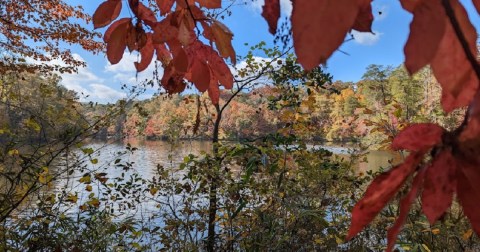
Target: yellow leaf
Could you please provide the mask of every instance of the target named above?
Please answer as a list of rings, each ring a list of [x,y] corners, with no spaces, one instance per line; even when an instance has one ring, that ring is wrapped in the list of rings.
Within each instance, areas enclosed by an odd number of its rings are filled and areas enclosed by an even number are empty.
[[[93,164],[97,164],[98,163],[98,159],[94,158],[96,159],[92,159],[91,162]]]
[[[36,119],[30,118],[25,121],[25,125],[29,128],[30,128],[36,131],[37,132],[39,132],[41,129],[40,123],[39,125],[35,120]]]
[[[91,183],[91,179],[90,175],[85,175],[87,176],[82,176],[84,177],[80,178],[79,182],[82,183],[88,184]]]
[[[87,185],[86,188],[86,190],[90,192],[91,190],[92,192],[92,186],[91,185]]]
[[[440,229],[436,228],[437,229],[432,229],[431,232],[436,235],[440,233]]]
[[[12,156],[15,155],[19,155],[19,151],[17,149],[13,149],[8,151],[8,155]]]
[[[94,198],[90,200],[87,202],[87,204],[95,207],[98,208],[100,204],[99,200],[96,198]]]
[[[158,191],[159,190],[155,187],[151,187],[150,190],[151,195],[154,196]]]
[[[462,237],[464,239],[462,240],[466,240],[470,239],[471,235],[472,237],[473,231],[474,230],[470,229],[468,230],[464,233]]]
[[[67,201],[72,203],[76,203],[78,199],[78,196],[75,194],[70,193],[67,197]]]
[[[335,237],[336,243],[338,244],[342,244],[343,242],[343,241],[340,237],[336,236]]]
[[[432,252],[431,251],[428,247],[427,245],[423,244],[422,243],[422,247],[428,252]]]

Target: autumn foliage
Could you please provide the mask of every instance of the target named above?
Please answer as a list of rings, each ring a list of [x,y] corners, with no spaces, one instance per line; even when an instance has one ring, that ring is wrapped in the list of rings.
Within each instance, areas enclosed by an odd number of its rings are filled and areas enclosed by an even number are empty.
[[[86,64],[80,59],[76,58],[65,45],[79,45],[85,50],[98,53],[102,48],[102,44],[97,41],[99,34],[77,23],[81,20],[87,23],[91,21],[91,17],[83,12],[82,7],[69,5],[62,0],[34,0],[24,1],[2,0],[0,4],[0,47],[3,48],[0,65],[0,73],[4,74],[9,71],[41,71],[48,74],[53,70],[60,72],[71,72]],[[38,64],[25,64],[27,60],[31,60]],[[52,60],[64,63],[53,64]]]
[[[94,28],[98,28],[110,25],[103,36],[107,46],[107,56],[110,63],[115,64],[121,60],[125,49],[139,52],[141,57],[139,62],[135,62],[135,66],[138,72],[145,70],[151,62],[155,54],[157,60],[161,62],[164,69],[164,74],[161,81],[161,86],[170,93],[182,92],[186,86],[185,80],[191,81],[200,92],[207,91],[213,102],[218,103],[220,91],[219,84],[230,90],[233,85],[233,77],[223,58],[230,58],[231,63],[235,63],[236,57],[231,42],[233,35],[229,29],[219,21],[206,15],[202,9],[215,9],[221,7],[221,1],[191,0],[186,1],[182,0],[156,0],[157,7],[162,17],[160,21],[151,9],[138,0],[128,0],[128,6],[135,17],[117,19],[122,8],[122,0],[109,0],[102,3],[93,15]],[[216,50],[211,46],[205,44],[199,39],[200,30],[199,25],[203,29],[201,33],[211,44],[215,43]]]
[[[388,250],[392,250],[398,233],[405,220],[411,204],[417,195],[421,195],[423,211],[432,224],[446,212],[455,194],[474,229],[480,235],[480,212],[475,208],[480,199],[480,192],[474,184],[480,180],[480,145],[478,140],[480,132],[480,93],[478,89],[480,77],[480,65],[477,59],[477,33],[461,3],[457,0],[401,0],[402,7],[413,15],[409,37],[404,49],[405,55],[405,65],[411,75],[429,65],[442,88],[442,106],[445,112],[468,106],[464,121],[456,130],[448,131],[435,124],[414,124],[404,129],[393,141],[392,149],[405,150],[410,153],[404,162],[376,178],[368,188],[363,199],[358,202],[352,212],[352,223],[347,239],[351,239],[369,223],[411,178],[413,178],[409,192],[400,203],[400,215],[388,234]],[[232,33],[226,26],[204,12],[209,9],[221,8],[221,0],[156,0],[156,5],[151,8],[160,10],[160,21],[153,10],[138,0],[129,0],[128,5],[135,18],[118,18],[122,5],[121,0],[109,0],[102,3],[94,14],[93,21],[96,28],[110,25],[104,35],[104,40],[107,44],[107,57],[112,64],[119,63],[126,48],[140,53],[142,59],[134,65],[139,72],[149,65],[155,54],[166,70],[160,84],[169,92],[182,92],[186,85],[185,80],[191,81],[200,92],[207,91],[214,104],[219,102],[219,84],[228,89],[233,86],[233,78],[224,60],[228,58],[235,64],[235,53],[231,45]],[[299,62],[307,71],[325,62],[343,42],[350,31],[370,32],[373,20],[371,0],[294,0],[291,21],[293,44]],[[271,33],[275,34],[280,13],[280,0],[266,0],[262,15],[267,20]],[[480,0],[473,0],[475,6],[480,13]],[[204,44],[205,38],[211,44]]]

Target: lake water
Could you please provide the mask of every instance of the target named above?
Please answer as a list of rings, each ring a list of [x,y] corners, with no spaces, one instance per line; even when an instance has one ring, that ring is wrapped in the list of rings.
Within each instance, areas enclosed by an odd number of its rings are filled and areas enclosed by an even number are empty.
[[[92,184],[91,191],[85,190],[86,185],[79,180],[87,173],[93,174],[101,172],[105,172],[109,178],[120,177],[123,173],[127,179],[134,172],[140,175],[141,178],[150,179],[155,176],[157,170],[157,166],[161,165],[167,169],[177,167],[182,162],[184,157],[190,154],[199,155],[203,153],[211,152],[212,144],[207,141],[181,141],[175,145],[162,141],[150,141],[134,139],[127,140],[129,141],[108,143],[102,142],[92,142],[87,144],[82,148],[92,148],[95,152],[89,156],[79,155],[85,157],[79,166],[84,168],[84,170],[76,170],[70,175],[55,181],[54,190],[58,192],[63,192],[67,194],[76,194],[78,197],[78,204],[70,206],[70,209],[65,209],[66,212],[77,213],[79,204],[88,200],[90,194],[98,195],[103,190],[100,186]],[[400,156],[384,151],[371,151],[360,157],[355,163],[356,169],[359,173],[363,173],[368,170],[376,170],[380,167],[387,168],[391,166],[391,163],[398,163]],[[140,214],[156,212],[158,203],[152,201],[144,200],[139,204],[132,208],[126,208],[124,212],[125,216],[136,216]],[[308,148],[324,148],[336,154],[338,158],[343,158],[350,161],[352,154],[357,156],[356,149],[340,146],[307,145]],[[134,151],[125,153],[128,142],[133,149],[133,147],[138,148]],[[126,170],[118,166],[118,164],[129,164],[132,169]],[[99,161],[91,163],[95,159]],[[120,206],[115,205],[116,208]]]
[[[210,153],[212,149],[212,144],[208,141],[188,140],[179,142],[173,145],[165,141],[150,141],[138,139],[129,139],[129,141],[108,143],[102,142],[91,142],[84,147],[90,147],[96,151],[91,157],[98,158],[100,166],[108,165],[112,162],[117,159],[118,153],[125,151],[127,144],[129,144],[133,147],[138,148],[134,152],[123,156],[122,158],[131,163],[140,174],[146,177],[152,177],[158,164],[168,167],[174,167],[183,161],[184,157],[190,154],[199,155],[202,153]],[[356,164],[358,171],[363,172],[370,170],[378,170],[380,167],[387,168],[401,160],[401,155],[386,151],[379,151],[375,150],[373,151],[363,152]],[[353,155],[359,155],[360,153],[352,147],[348,147],[335,145],[318,145],[308,144],[306,148],[322,148],[330,151],[340,157],[349,158]]]

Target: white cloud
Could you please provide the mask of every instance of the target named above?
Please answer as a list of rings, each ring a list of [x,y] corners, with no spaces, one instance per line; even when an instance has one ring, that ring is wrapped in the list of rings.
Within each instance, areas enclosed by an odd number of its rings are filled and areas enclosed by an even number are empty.
[[[237,63],[234,67],[230,67],[230,70],[237,80],[247,79],[250,77],[255,76],[255,73],[259,73],[257,72],[264,67],[265,67],[270,63],[273,68],[276,69],[279,67],[278,63],[278,59],[272,62],[273,58],[268,58],[257,56],[253,56],[253,62],[257,64],[258,69],[253,70],[248,68],[248,64],[245,60]],[[264,83],[269,82],[269,78],[266,76],[262,76],[254,83]],[[239,76],[239,72],[243,72],[244,70],[247,74],[247,75],[243,77]],[[280,60],[284,61],[284,58]]]
[[[103,100],[115,101],[119,99],[124,98],[126,97],[126,93],[118,91],[105,85],[96,83],[94,84],[90,84],[91,90],[92,90],[92,94],[96,97]]]
[[[142,81],[146,79],[152,79],[155,68],[155,64],[153,59],[147,69],[137,74],[134,62],[138,62],[140,58],[137,55],[125,52],[121,61],[117,64],[113,65],[107,62],[105,68],[105,72],[113,74],[113,79],[119,82],[119,84],[135,85]],[[158,70],[160,79],[163,74],[163,70],[160,66]]]
[[[360,32],[353,30],[352,29],[352,34],[355,42],[362,45],[373,45],[377,43],[382,33],[381,33],[377,31],[373,31],[373,33],[367,32]]]
[[[102,103],[111,103],[115,102],[119,99],[124,98],[127,96],[126,92],[119,91],[106,85],[107,80],[98,76],[87,66],[79,68],[77,73],[68,74],[70,73],[60,74],[62,78],[60,83],[68,89],[73,90],[78,93],[79,97],[82,102],[92,101]],[[79,54],[73,54],[74,58],[84,61]],[[51,62],[57,64],[62,64],[62,62]]]
[[[280,5],[282,15],[289,16],[291,15],[293,9],[291,0],[280,0]],[[254,0],[250,5],[251,9],[256,12],[261,13],[264,4],[264,0]]]

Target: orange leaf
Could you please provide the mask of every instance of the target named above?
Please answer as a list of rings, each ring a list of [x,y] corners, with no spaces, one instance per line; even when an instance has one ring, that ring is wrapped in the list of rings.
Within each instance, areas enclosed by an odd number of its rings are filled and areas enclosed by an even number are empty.
[[[210,9],[221,8],[221,0],[196,0],[200,5],[201,6]]]
[[[212,29],[208,24],[207,22],[202,21],[201,23],[203,30],[203,32],[202,33],[205,38],[211,41],[214,41],[215,38],[214,37]]]
[[[213,34],[215,37],[215,43],[218,50],[221,56],[225,58],[230,57],[230,59],[235,66],[236,62],[236,59],[235,52],[233,48],[231,43],[233,35],[233,34],[225,25],[218,21],[214,21],[214,22],[211,27],[212,29]]]
[[[181,44],[185,46],[191,43],[195,38],[195,34],[192,29],[191,31],[184,22],[182,22],[179,27],[178,32],[178,40]]]
[[[431,66],[435,76],[442,87],[442,106],[445,111],[449,112],[456,108],[468,105],[472,99],[477,90],[479,81],[470,63],[467,58],[462,46],[451,24],[448,23],[442,40],[439,45],[438,51],[432,61]],[[465,10],[461,4],[457,1],[451,0],[451,4],[460,27],[465,37],[472,54],[477,55],[477,48],[476,46],[477,34],[475,29],[471,23]]]
[[[414,74],[432,61],[436,53],[445,31],[447,20],[444,9],[440,0],[432,0],[430,1],[424,1],[417,5],[413,12],[414,15],[412,23],[410,25],[410,34],[404,49],[405,53],[405,65],[410,74]]]
[[[109,24],[119,16],[122,6],[122,4],[120,0],[108,0],[99,5],[99,7],[98,7],[93,15],[92,19],[94,26],[95,29],[99,28],[104,27]]]
[[[157,6],[159,7],[161,15],[165,15],[171,12],[171,9],[175,1],[176,0],[156,0]]]
[[[456,163],[454,158],[449,150],[444,150],[433,160],[431,165],[427,168],[424,189],[422,193],[422,208],[429,221],[432,225],[441,217],[450,206],[452,202],[454,192],[456,188]]]
[[[405,222],[408,216],[408,213],[412,204],[414,200],[417,196],[419,187],[422,183],[425,176],[425,169],[421,169],[418,173],[413,180],[411,188],[408,194],[401,200],[400,205],[400,213],[397,219],[392,227],[388,231],[387,237],[388,243],[386,251],[392,251],[396,241],[396,239],[401,228]]]
[[[293,10],[291,18],[292,24],[293,40],[296,54],[301,65],[307,70],[309,70],[325,62],[344,41],[347,33],[352,27],[359,12],[359,2],[364,0],[295,0],[293,3]]]
[[[134,63],[137,70],[137,72],[141,72],[147,68],[150,64],[153,58],[154,50],[154,48],[152,42],[152,37],[151,33],[148,33],[147,36],[146,44],[140,49],[141,59],[139,63],[137,62]]]
[[[397,150],[403,149],[413,151],[425,151],[431,148],[442,141],[442,137],[445,131],[442,127],[432,123],[422,123],[418,124],[414,124],[403,129],[395,138],[392,143],[392,149]]]
[[[280,4],[279,0],[265,0],[265,2],[263,8],[262,15],[266,20],[269,26],[269,31],[271,34],[275,34],[277,29],[278,20],[280,17]]]
[[[107,43],[107,50],[106,54],[108,59],[111,64],[117,64],[122,59],[124,51],[125,51],[126,47],[126,42],[127,34],[129,30],[130,23],[128,22],[123,22],[114,29],[109,37],[109,39]]]
[[[374,17],[372,13],[372,11],[371,2],[374,0],[364,0],[361,5],[360,8],[358,15],[352,28],[355,30],[362,32],[372,32],[371,28]]]
[[[348,235],[346,239],[349,240],[359,232],[374,219],[374,218],[394,196],[410,174],[414,172],[416,167],[423,157],[423,153],[411,153],[404,162],[404,163],[376,177],[368,187],[364,196],[354,207],[352,211],[352,219]]]

